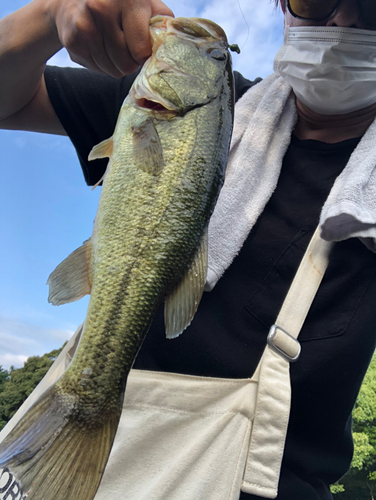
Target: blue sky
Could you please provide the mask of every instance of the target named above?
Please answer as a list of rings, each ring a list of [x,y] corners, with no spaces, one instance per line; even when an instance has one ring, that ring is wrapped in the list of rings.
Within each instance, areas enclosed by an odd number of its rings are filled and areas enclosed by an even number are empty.
[[[100,187],[93,191],[85,184],[74,150],[67,138],[50,135],[0,130],[1,172],[0,223],[2,238],[0,248],[1,278],[0,283],[0,365],[8,369],[12,365],[19,368],[30,355],[41,355],[61,345],[84,319],[88,302],[87,297],[75,303],[55,307],[47,303],[48,289],[45,282],[51,271],[71,252],[90,236],[100,192]],[[249,32],[238,5],[224,0],[205,2],[194,0],[173,1],[167,3],[177,16],[197,16],[209,18],[221,25],[225,30],[231,43],[238,43],[242,50],[241,55],[233,55],[234,67],[251,79],[271,73],[274,55],[282,42],[283,26],[282,14],[268,0],[238,0],[249,25]],[[0,18],[25,5],[25,0],[2,0],[0,7]],[[63,66],[72,65],[66,52],[62,51],[53,57],[51,63]]]

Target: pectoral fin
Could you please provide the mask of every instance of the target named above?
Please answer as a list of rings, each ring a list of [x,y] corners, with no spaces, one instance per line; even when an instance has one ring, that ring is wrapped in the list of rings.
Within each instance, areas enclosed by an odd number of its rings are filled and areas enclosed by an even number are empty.
[[[49,294],[48,301],[54,305],[59,305],[75,301],[90,293],[91,289],[89,274],[91,251],[92,248],[91,239],[89,239],[80,247],[73,252],[62,262],[56,268],[50,275],[47,281],[49,288]]]
[[[102,158],[111,157],[113,149],[113,140],[111,136],[110,138],[105,140],[94,146],[89,155],[88,158],[89,161]]]
[[[141,169],[153,175],[159,175],[163,169],[164,163],[162,145],[157,131],[152,120],[148,119],[140,125],[132,127],[133,137],[133,142],[134,160]]]
[[[106,158],[106,157],[110,158],[112,154],[113,150],[113,140],[111,136],[110,138],[105,140],[94,146],[89,155],[87,160],[91,161],[97,159]],[[97,186],[101,184],[105,178],[106,172],[105,172],[98,182],[93,186],[92,190],[94,190]]]
[[[183,331],[191,322],[196,312],[203,293],[206,279],[207,269],[207,250],[208,244],[207,229],[202,238],[201,244],[191,265],[182,280],[173,292],[167,298],[165,304],[165,325],[167,338],[174,338],[180,335]]]

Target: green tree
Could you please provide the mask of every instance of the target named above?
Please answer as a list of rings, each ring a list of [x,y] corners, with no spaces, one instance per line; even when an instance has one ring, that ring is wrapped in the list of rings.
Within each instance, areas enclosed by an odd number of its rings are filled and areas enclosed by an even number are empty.
[[[40,357],[36,356],[28,358],[23,367],[19,369],[15,369],[11,367],[9,372],[2,369],[0,371],[0,431],[12,417],[42,379],[64,346],[62,348],[52,351]]]
[[[332,486],[332,492],[335,496],[336,500],[375,500],[376,494],[376,354],[372,360],[364,380],[357,399],[356,405],[353,411],[353,426],[354,454],[350,470],[340,481],[338,484]]]
[[[9,379],[9,372],[6,370],[0,365],[0,393],[3,391],[5,382]]]

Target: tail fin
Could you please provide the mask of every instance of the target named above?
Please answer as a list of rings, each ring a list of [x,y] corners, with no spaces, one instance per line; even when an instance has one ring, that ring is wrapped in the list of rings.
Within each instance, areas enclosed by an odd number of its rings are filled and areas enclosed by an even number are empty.
[[[0,445],[0,491],[5,494],[9,491],[11,498],[33,500],[92,500],[95,495],[108,459],[121,413],[100,419],[104,424],[88,426],[83,419],[79,418],[74,399],[60,396],[55,386],[52,386],[30,409]]]

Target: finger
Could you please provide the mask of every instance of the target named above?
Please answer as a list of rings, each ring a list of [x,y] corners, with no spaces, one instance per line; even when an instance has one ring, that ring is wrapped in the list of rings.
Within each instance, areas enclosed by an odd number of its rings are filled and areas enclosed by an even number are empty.
[[[114,57],[116,60],[116,52],[123,51],[124,55],[128,53],[128,59],[131,59],[131,65],[137,67],[137,66],[130,57],[121,32],[119,37],[119,28],[116,22],[116,18],[111,10],[106,10],[103,2],[94,2],[88,8],[89,15],[91,16],[92,24],[95,29],[96,35],[89,47],[91,57],[95,64],[104,72],[116,78],[120,78],[124,75],[124,71],[120,70],[114,62]]]
[[[128,0],[126,9],[123,8],[124,12],[114,15],[115,11],[108,8],[108,3],[101,0],[97,0],[94,2],[90,2],[91,8],[91,14],[98,30],[102,32],[103,36],[103,50],[91,51],[91,55],[98,66],[103,70],[116,77],[135,72],[142,63],[148,58],[151,53],[151,46],[149,28],[150,16],[159,14],[168,15],[173,15],[173,13],[164,3],[159,0]],[[116,16],[118,20],[118,24],[116,24]],[[132,25],[128,28],[127,23]]]
[[[86,11],[85,15],[76,18],[73,23],[70,19],[68,22],[64,19],[60,26],[59,36],[63,45],[67,50],[72,60],[73,61],[89,69],[103,73],[105,71],[92,57],[91,51],[97,52],[101,50],[100,48],[101,40],[98,43],[98,36],[97,29],[93,22],[90,15]],[[98,45],[100,49],[92,49]]]
[[[72,48],[66,47],[72,61],[77,63],[91,70],[110,75],[116,78],[123,76],[123,75],[112,62],[107,53],[104,47],[103,40],[99,34],[94,41],[86,45],[83,43],[77,45]]]
[[[103,35],[103,39],[104,49],[108,57],[121,75],[121,76],[135,72],[139,68],[139,63],[134,60],[127,45],[126,37],[121,24],[121,15],[119,14],[117,18],[105,16],[101,20],[102,25],[101,28]]]
[[[125,40],[124,34],[120,29],[117,33],[111,32],[111,36],[107,36],[104,40],[104,44],[106,52],[109,58],[122,76],[133,73],[139,68],[139,64],[135,61],[131,55]]]
[[[121,78],[125,74],[118,69],[109,56],[106,51],[104,46],[99,50],[92,53],[92,58],[96,65],[102,72],[107,74],[115,78]]]
[[[90,70],[98,72],[102,74],[104,74],[104,72],[98,67],[89,54],[83,57],[76,54],[67,49],[69,55],[71,60],[76,63]]]
[[[121,25],[130,54],[135,62],[140,65],[151,55],[152,49],[149,30],[149,22],[152,15],[150,0],[132,0],[127,3],[127,8],[122,11]]]
[[[96,65],[104,72],[116,78],[122,77],[124,73],[118,69],[113,60],[113,55],[108,53],[106,45],[109,43],[105,41],[107,38],[103,39],[101,36],[97,44],[90,47],[90,53],[93,60]],[[104,37],[109,37],[105,32]]]

